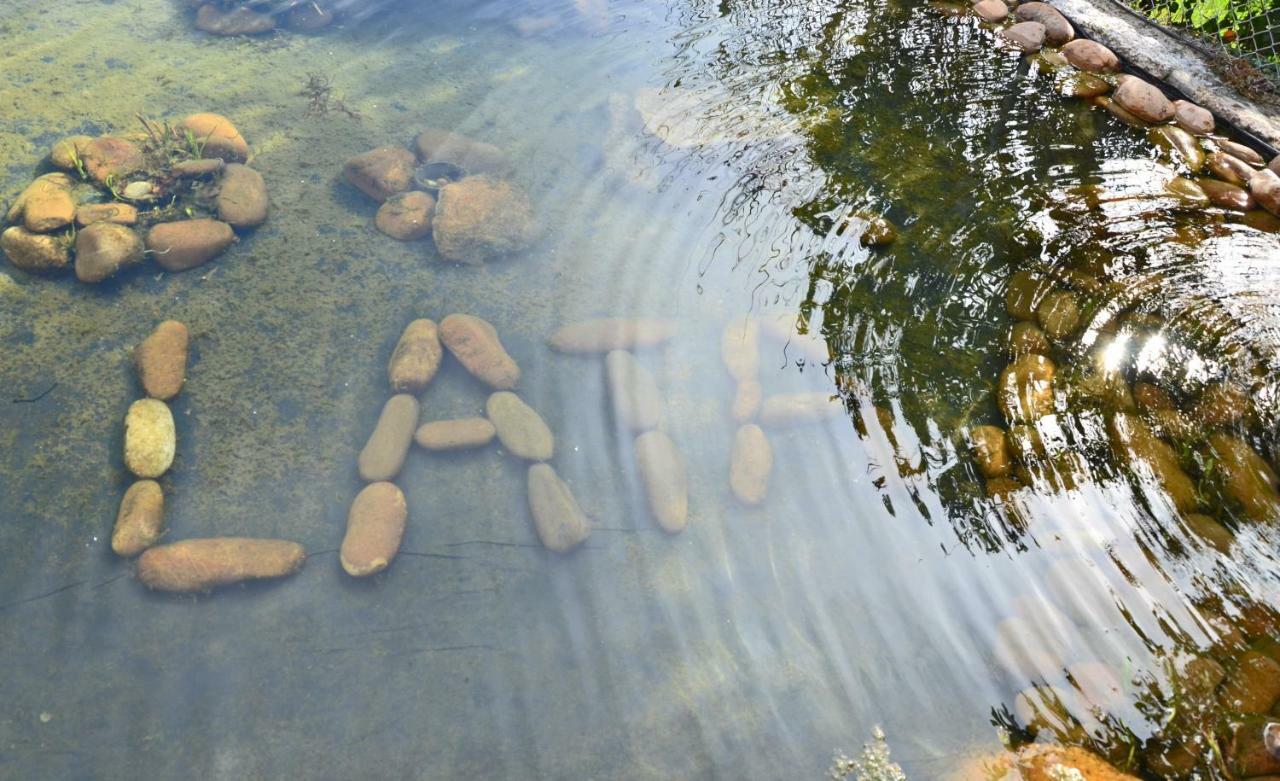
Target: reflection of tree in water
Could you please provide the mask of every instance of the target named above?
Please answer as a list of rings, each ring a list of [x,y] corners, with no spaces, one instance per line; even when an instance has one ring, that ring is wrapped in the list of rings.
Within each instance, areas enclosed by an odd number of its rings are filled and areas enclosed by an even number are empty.
[[[782,4],[721,3],[714,11],[695,3],[671,83],[700,91],[715,105],[764,105],[787,114],[796,145],[769,147],[746,139],[717,161],[746,172],[720,210],[724,226],[749,224],[756,242],[774,248],[761,287],[798,306],[800,330],[818,332],[830,347],[832,374],[865,438],[886,436],[910,496],[932,489],[943,495],[954,533],[973,550],[1034,552],[1064,569],[1087,560],[1087,572],[1024,612],[998,640],[1019,647],[1004,666],[1011,695],[992,720],[1023,740],[1038,735],[1091,749],[1120,767],[1149,775],[1230,778],[1280,770],[1267,764],[1260,726],[1280,700],[1280,649],[1273,603],[1280,496],[1275,470],[1274,370],[1262,359],[1276,334],[1265,318],[1250,319],[1215,292],[1216,241],[1257,260],[1276,250],[1273,239],[1253,232],[1247,217],[1217,220],[1170,201],[1146,140],[1085,106],[1056,96],[1047,77],[1025,78],[1035,65],[988,50],[970,22],[933,19],[926,8],[792,7]],[[857,212],[887,215],[902,231],[888,249],[866,249],[843,223]],[[965,430],[981,422],[996,428],[1001,465],[974,465],[960,439]],[[1047,355],[1052,371],[1036,380],[1024,353]],[[1103,636],[1079,640],[1110,625],[1131,636],[1127,645]],[[1085,595],[1073,616],[1044,622]],[[799,258],[808,266],[802,283],[788,266]]]

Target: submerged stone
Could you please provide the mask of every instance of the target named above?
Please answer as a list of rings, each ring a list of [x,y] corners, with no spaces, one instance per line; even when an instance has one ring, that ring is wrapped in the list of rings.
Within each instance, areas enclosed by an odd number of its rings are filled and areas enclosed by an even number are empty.
[[[141,237],[129,227],[107,222],[97,222],[81,230],[76,234],[75,253],[75,274],[81,282],[96,283],[113,276],[125,267],[139,263],[143,259],[144,247]]]
[[[985,478],[1008,477],[1012,471],[1012,463],[1004,430],[998,427],[989,425],[972,426],[968,432],[971,449],[980,474]]]
[[[759,505],[767,497],[771,473],[773,468],[773,456],[771,446],[767,437],[759,426],[752,424],[740,426],[735,436],[730,459],[730,485],[732,493],[741,502],[748,505]]]
[[[415,441],[423,448],[432,451],[446,451],[471,448],[486,445],[496,436],[496,429],[492,422],[485,418],[473,417],[460,419],[433,421],[420,425],[415,434]]]
[[[104,222],[131,226],[136,224],[138,220],[138,212],[136,207],[130,204],[118,202],[98,204],[83,204],[76,208],[74,215],[74,220],[77,226],[82,228],[98,222]]]
[[[439,338],[439,331],[435,321],[423,318],[412,321],[406,328],[399,339],[391,357],[388,368],[389,384],[395,392],[421,393],[436,375],[443,357],[443,348]]]
[[[442,256],[451,261],[469,264],[480,264],[496,258],[521,252],[531,245],[539,231],[529,199],[508,182],[491,179],[485,176],[472,176],[441,188],[432,223],[432,230],[436,246]]]
[[[225,166],[219,185],[219,191],[214,201],[219,219],[234,227],[241,228],[255,227],[266,221],[268,215],[269,201],[265,180],[258,172],[242,164],[232,163]]]
[[[1062,92],[1068,96],[1085,98],[1104,95],[1112,89],[1112,85],[1104,79],[1091,73],[1084,72],[1073,74],[1065,81]]]
[[[647,496],[650,509],[655,519],[664,530],[672,534],[682,532],[688,523],[688,479],[684,460],[677,446],[666,433],[659,431],[649,431],[637,437],[634,444],[634,452],[637,466]]]
[[[1257,151],[1250,147],[1221,137],[1214,137],[1213,141],[1222,151],[1239,159],[1252,166],[1261,167],[1265,164],[1265,160]]]
[[[1280,496],[1277,492],[1277,476],[1268,463],[1244,440],[1225,434],[1215,434],[1208,439],[1209,451],[1215,460],[1217,477],[1227,495],[1237,502],[1249,518],[1261,522],[1280,520]]]
[[[1020,321],[1011,328],[1009,342],[1009,352],[1014,357],[1032,353],[1044,355],[1049,355],[1051,350],[1050,343],[1045,333],[1034,322]]]
[[[554,454],[554,436],[541,416],[514,393],[507,391],[499,391],[491,395],[486,403],[486,415],[493,424],[500,442],[512,454],[520,458],[532,461],[548,461]]]
[[[446,162],[457,166],[471,175],[489,174],[500,177],[511,174],[512,165],[505,153],[495,145],[471,139],[459,134],[439,129],[425,129],[415,138],[414,145],[418,158],[422,163]]]
[[[132,473],[141,478],[158,478],[168,470],[176,454],[176,432],[173,418],[167,403],[154,399],[141,399],[132,403],[127,412],[124,423],[124,463]]]
[[[211,34],[227,36],[259,34],[269,32],[275,28],[275,18],[272,14],[261,13],[245,6],[241,6],[228,9],[221,8],[217,2],[209,2],[199,7],[196,14],[195,25],[197,29]]]
[[[1208,156],[1207,163],[1210,173],[1214,176],[1228,183],[1240,186],[1246,185],[1255,175],[1255,171],[1246,163],[1233,156],[1221,151],[1217,151]]]
[[[998,35],[1025,53],[1033,53],[1039,51],[1044,44],[1046,37],[1046,29],[1044,25],[1035,21],[1022,21],[1000,31]]]
[[[145,158],[140,148],[130,140],[109,136],[103,136],[94,139],[83,146],[81,156],[86,171],[95,182],[105,186],[109,183],[121,182],[124,178],[145,168]]]
[[[820,420],[847,412],[845,405],[840,397],[829,392],[818,391],[777,394],[766,398],[761,405],[760,422],[766,426],[779,427]]]
[[[432,219],[436,203],[434,197],[425,192],[415,190],[390,196],[380,206],[375,216],[375,227],[384,234],[399,241],[414,241],[425,237],[432,232]]]
[[[1250,193],[1242,187],[1215,179],[1207,177],[1201,177],[1195,180],[1209,199],[1210,203],[1216,207],[1237,211],[1246,212],[1256,207],[1256,203]]]
[[[568,486],[547,463],[532,464],[528,470],[527,485],[531,512],[538,537],[546,548],[553,551],[563,553],[575,548],[590,536],[591,525]]]
[[[20,226],[10,226],[0,236],[0,250],[15,266],[29,272],[43,273],[64,270],[72,261],[68,241],[58,236],[33,233]]]
[[[417,399],[408,394],[398,394],[391,397],[385,404],[373,431],[358,458],[358,470],[361,478],[368,482],[386,481],[394,479],[402,469],[417,426],[419,407]]]
[[[380,203],[385,201],[391,196],[408,190],[412,184],[416,161],[412,151],[399,147],[381,147],[351,158],[344,165],[343,174],[346,181]]]
[[[1175,177],[1165,184],[1165,190],[1176,197],[1185,204],[1196,207],[1207,207],[1210,203],[1210,199],[1203,189],[1193,180],[1183,177]]]
[[[1207,544],[1222,553],[1229,553],[1231,545],[1234,540],[1234,535],[1224,526],[1215,519],[1206,515],[1194,513],[1187,515],[1184,519],[1189,529]]]
[[[32,233],[49,233],[69,226],[73,219],[76,207],[72,195],[69,182],[61,175],[37,177],[19,196],[17,202],[20,206],[23,226]]]
[[[219,158],[228,163],[246,162],[250,152],[248,144],[233,123],[225,116],[207,111],[187,116],[174,126],[179,133],[189,133],[193,142],[197,145],[203,158]]]
[[[184,383],[188,351],[189,333],[185,325],[176,320],[163,321],[133,352],[133,361],[141,384],[149,397],[165,401],[172,399],[179,393]]]
[[[164,223],[153,226],[147,234],[146,248],[160,266],[169,271],[182,271],[202,265],[225,251],[235,240],[234,230],[227,223],[211,219],[193,219]]]
[[[519,367],[503,347],[496,330],[490,323],[476,316],[465,314],[451,314],[442,320],[439,327],[439,335],[442,343],[470,374],[496,390],[513,390],[518,383],[521,375]]]
[[[1009,14],[1009,7],[1001,0],[981,0],[973,5],[973,11],[985,21],[993,23],[1003,21]]]
[[[731,377],[740,383],[758,380],[760,363],[759,325],[755,318],[745,316],[731,319],[726,325],[721,336],[721,357]]]
[[[1019,320],[1032,321],[1036,320],[1036,309],[1045,293],[1052,289],[1051,285],[1038,277],[1030,271],[1023,270],[1014,273],[1010,278],[1006,296],[1006,310],[1014,317]]]
[[[1054,290],[1046,294],[1036,309],[1036,318],[1046,335],[1054,341],[1059,341],[1074,332],[1080,321],[1080,311],[1074,294],[1068,291]]]
[[[669,341],[678,330],[675,321],[658,318],[598,318],[570,324],[560,328],[549,337],[548,343],[553,351],[565,353],[605,353],[618,349],[633,349],[657,346]]]
[[[1249,192],[1258,205],[1273,215],[1280,216],[1280,176],[1269,169],[1265,169],[1253,175],[1249,181]]]
[[[192,539],[150,548],[138,558],[137,577],[151,589],[180,593],[203,592],[216,587],[251,580],[282,577],[297,572],[305,564],[306,554],[302,546],[289,540],[229,538]]]
[[[1190,513],[1194,511],[1198,503],[1194,482],[1181,468],[1175,451],[1167,444],[1158,439],[1146,424],[1135,415],[1123,411],[1112,415],[1109,426],[1113,448],[1140,476],[1143,472],[1152,477],[1170,498],[1174,506],[1183,513]]]
[[[1151,128],[1148,132],[1148,138],[1155,144],[1168,151],[1176,162],[1180,162],[1184,165],[1193,173],[1197,173],[1203,169],[1206,161],[1206,155],[1198,140],[1188,132],[1174,125],[1160,125]]]
[[[1055,366],[1051,360],[1041,355],[1029,354],[1015,359],[1002,371],[997,384],[998,404],[1008,423],[1033,421],[1053,412],[1055,403],[1053,385]]]
[[[164,496],[159,484],[152,480],[139,480],[132,484],[126,492],[121,502],[111,540],[112,549],[118,556],[129,557],[137,555],[157,542],[163,533],[164,519]]]
[[[339,551],[341,566],[352,577],[364,577],[386,570],[398,551],[405,528],[408,510],[404,495],[397,486],[389,482],[374,482],[362,489],[353,501],[349,511],[346,532]]]
[[[630,352],[622,350],[608,352],[605,363],[606,379],[615,419],[620,426],[634,433],[638,433],[657,428],[663,417],[663,399],[656,382],[648,369],[638,362]]]

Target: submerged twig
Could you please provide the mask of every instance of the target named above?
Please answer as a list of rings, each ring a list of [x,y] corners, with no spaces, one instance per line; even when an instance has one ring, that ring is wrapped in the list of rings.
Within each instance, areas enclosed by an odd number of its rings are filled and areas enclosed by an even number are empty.
[[[58,383],[55,382],[44,391],[35,397],[27,398],[17,398],[11,399],[12,403],[33,403],[41,400],[52,392],[57,387]]]

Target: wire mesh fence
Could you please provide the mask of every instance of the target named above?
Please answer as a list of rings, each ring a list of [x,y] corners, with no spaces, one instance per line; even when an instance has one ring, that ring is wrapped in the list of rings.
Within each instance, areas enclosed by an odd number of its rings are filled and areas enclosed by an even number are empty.
[[[1280,0],[1115,0],[1202,51],[1222,78],[1247,97],[1268,102],[1280,102]]]

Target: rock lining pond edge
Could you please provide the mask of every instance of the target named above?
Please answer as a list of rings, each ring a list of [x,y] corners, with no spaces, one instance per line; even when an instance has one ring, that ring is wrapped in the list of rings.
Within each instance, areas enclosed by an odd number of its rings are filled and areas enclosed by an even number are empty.
[[[1143,71],[1154,79],[1182,93],[1188,99],[1208,109],[1216,116],[1270,149],[1272,155],[1280,154],[1280,113],[1265,108],[1241,96],[1213,72],[1195,50],[1153,24],[1107,0],[1049,0],[1050,4],[1066,16],[1078,30],[1110,48],[1131,68]]]

